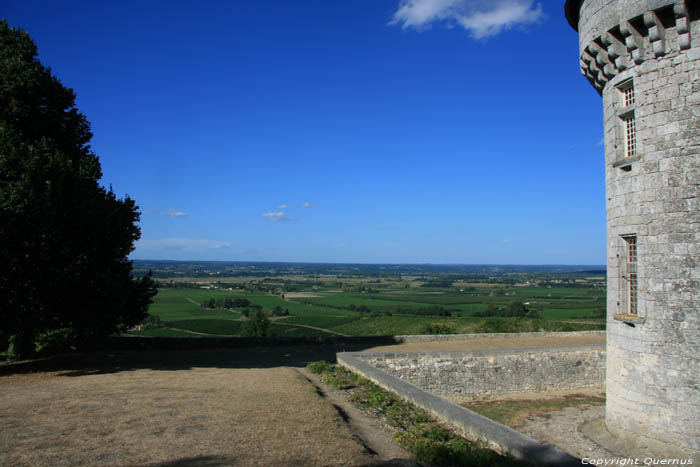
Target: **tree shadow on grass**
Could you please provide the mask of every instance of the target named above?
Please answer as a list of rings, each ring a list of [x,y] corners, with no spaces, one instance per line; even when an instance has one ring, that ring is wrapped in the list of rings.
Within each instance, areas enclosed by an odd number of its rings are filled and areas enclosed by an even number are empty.
[[[186,458],[154,464],[148,464],[149,467],[210,467],[233,466],[237,465],[235,457],[217,456],[201,456],[197,457]],[[305,467],[311,465],[308,459],[286,459],[284,465],[287,467]],[[396,463],[392,461],[381,462],[366,464],[367,467],[381,467],[385,466],[416,465],[415,463],[411,463],[405,464],[403,460],[398,460],[402,463]]]
[[[207,339],[194,339],[182,348],[173,347],[174,341],[164,343],[166,348],[126,349],[105,350],[92,352],[80,352],[63,354],[32,360],[12,362],[0,365],[0,376],[35,373],[55,373],[60,376],[76,376],[113,373],[144,369],[173,371],[197,368],[270,368],[283,366],[302,367],[311,361],[326,360],[334,363],[336,353],[346,351],[361,351],[375,346],[397,343],[393,336],[363,339],[350,339],[343,341],[310,343],[306,339],[296,344],[288,341],[281,343],[270,339],[269,345],[262,345],[258,340],[257,345],[214,348],[206,348],[209,344],[204,343]]]
[[[236,457],[220,456],[198,456],[159,463],[151,464],[147,464],[151,467],[209,467],[232,466],[236,465]]]

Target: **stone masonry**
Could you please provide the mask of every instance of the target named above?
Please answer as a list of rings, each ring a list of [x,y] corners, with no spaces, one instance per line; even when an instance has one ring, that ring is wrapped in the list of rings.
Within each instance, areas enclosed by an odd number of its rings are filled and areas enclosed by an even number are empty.
[[[394,336],[395,342],[408,343],[431,342],[442,341],[440,342],[453,341],[465,341],[476,340],[481,341],[491,339],[507,339],[512,338],[519,339],[533,337],[539,338],[546,337],[566,338],[567,337],[596,336],[605,337],[606,331],[584,331],[562,332],[540,332],[504,333],[484,333],[462,334],[421,335],[402,335]]]
[[[603,345],[589,346],[458,351],[376,352],[365,352],[353,354],[358,358],[377,368],[430,392],[444,396],[481,399],[525,392],[533,393],[584,388],[603,388],[605,376],[605,349]]]
[[[579,32],[581,71],[602,97],[604,111],[607,218],[607,324],[606,425],[611,432],[646,443],[660,455],[700,457],[700,0],[566,0],[565,11],[570,24]]]

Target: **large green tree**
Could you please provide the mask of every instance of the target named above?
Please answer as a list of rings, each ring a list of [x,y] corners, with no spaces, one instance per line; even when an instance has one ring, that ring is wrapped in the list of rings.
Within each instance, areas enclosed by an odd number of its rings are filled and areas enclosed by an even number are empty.
[[[140,234],[138,208],[129,197],[121,199],[98,183],[102,175],[99,160],[88,145],[92,136],[88,122],[75,106],[75,92],[63,86],[37,58],[37,48],[26,31],[10,28],[4,19],[0,25],[0,332],[15,336],[15,345],[25,351],[29,350],[35,337],[42,331],[67,328],[77,344],[93,343],[107,335],[143,321],[155,290],[153,282],[148,276],[137,280],[131,276],[132,264],[127,258]]]
[[[247,321],[244,322],[242,330],[243,330],[243,335],[247,337],[269,337],[271,334],[271,324],[269,320],[261,309],[255,309],[250,314]]]

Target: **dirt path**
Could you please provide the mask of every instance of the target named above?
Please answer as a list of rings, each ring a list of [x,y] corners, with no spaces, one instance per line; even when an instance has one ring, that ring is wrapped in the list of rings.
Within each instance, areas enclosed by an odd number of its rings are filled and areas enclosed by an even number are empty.
[[[289,315],[285,316],[275,316],[269,317],[269,320],[272,322],[276,322],[278,321],[287,319],[292,318],[292,315]]]
[[[185,298],[185,300],[197,306],[201,306],[201,303],[198,302],[190,298]]]
[[[321,295],[320,295],[308,292],[288,292],[284,294],[284,297],[285,301],[292,301],[289,299],[300,298],[319,298],[323,296]]]
[[[564,320],[560,321],[563,323],[576,324],[590,324],[594,325],[597,324],[601,324],[601,321],[591,320],[580,319],[578,320]]]
[[[306,325],[289,323],[279,322],[282,320],[290,318],[292,316],[285,316],[283,317],[274,317],[270,318],[270,321],[280,325],[294,327],[299,327],[317,330],[328,333],[345,337],[349,337],[348,335],[323,328]],[[233,337],[230,335],[225,335],[206,333],[194,331],[173,327],[167,327],[167,329],[184,332],[193,335],[211,337]],[[230,321],[247,321],[248,318],[241,316],[239,318],[231,319],[226,319]]]
[[[189,334],[197,336],[216,337],[233,337],[230,335],[226,335],[212,334],[193,331],[179,328],[171,327],[167,327],[164,329],[166,329],[183,332]]]
[[[318,394],[332,404],[349,427],[355,438],[376,460],[382,463],[389,461],[391,465],[404,466],[419,466],[413,456],[393,440],[394,430],[376,417],[371,417],[364,413],[349,401],[345,393],[322,383],[318,375],[310,372],[303,367],[297,370],[315,387]]]
[[[277,324],[288,326],[300,327],[317,330],[345,337],[349,337],[348,335],[338,332],[330,330],[323,328],[306,325],[287,323],[277,322]]]

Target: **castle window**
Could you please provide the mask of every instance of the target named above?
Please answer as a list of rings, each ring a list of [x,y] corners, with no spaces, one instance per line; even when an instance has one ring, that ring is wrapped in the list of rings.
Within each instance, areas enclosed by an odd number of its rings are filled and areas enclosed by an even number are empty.
[[[624,147],[625,153],[625,157],[630,157],[636,154],[636,122],[633,114],[622,119],[624,130],[625,142]]]
[[[627,106],[634,104],[634,90],[633,86],[630,86],[623,90],[624,101],[624,105]]]
[[[635,103],[635,96],[633,82],[630,80],[618,86],[618,90],[620,91],[622,99],[622,103],[623,107],[627,107]]]
[[[628,79],[616,85],[616,90],[619,94],[619,99],[615,102],[616,112],[620,122],[617,136],[616,147],[620,147],[617,159],[613,164],[613,167],[617,167],[625,171],[631,171],[633,163],[641,159],[637,142],[637,127],[635,117],[635,107],[636,100],[634,84],[632,79]]]
[[[624,244],[624,254],[623,277],[624,290],[621,291],[626,303],[626,310],[624,310],[627,314],[637,316],[638,314],[637,299],[638,293],[637,260],[637,239],[636,235],[622,236]]]

